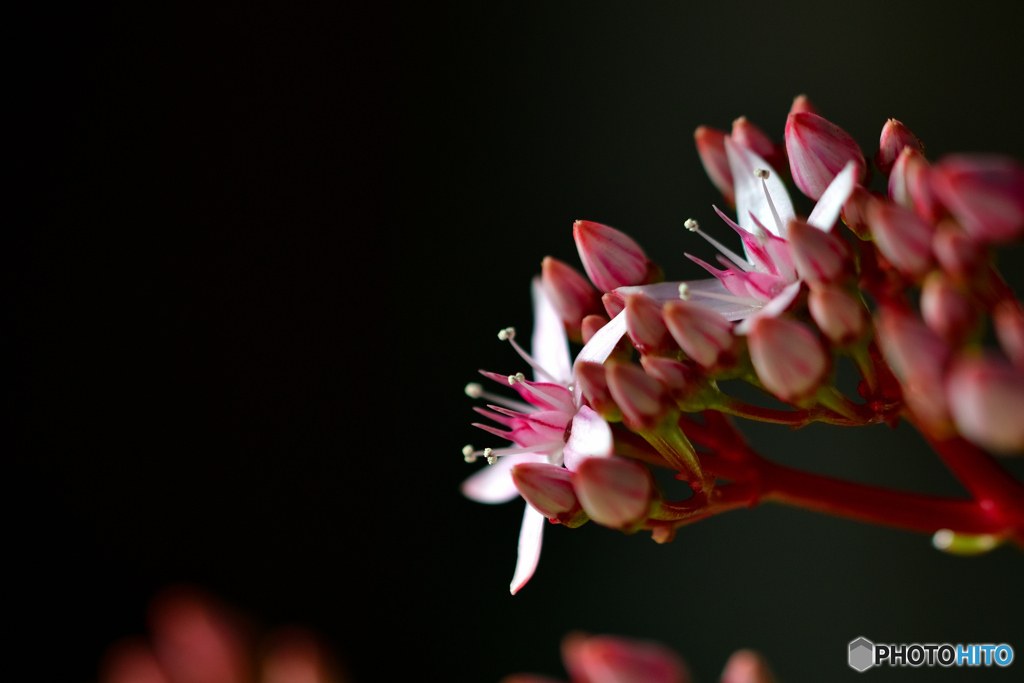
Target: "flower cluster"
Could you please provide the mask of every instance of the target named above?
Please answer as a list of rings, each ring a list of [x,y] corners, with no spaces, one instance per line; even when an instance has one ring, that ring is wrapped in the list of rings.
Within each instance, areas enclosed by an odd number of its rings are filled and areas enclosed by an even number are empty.
[[[717,267],[690,255],[712,278],[666,282],[662,270],[628,234],[599,223],[577,220],[572,231],[586,275],[549,256],[532,286],[535,317],[530,354],[517,343],[514,328],[500,331],[532,369],[532,375],[481,373],[519,393],[517,400],[470,383],[465,393],[489,403],[476,411],[497,425],[474,425],[513,445],[462,451],[469,463],[483,457],[490,465],[464,482],[464,495],[484,503],[527,500],[511,592],[523,587],[537,565],[545,519],[574,528],[589,521],[630,532],[647,528],[656,542],[668,542],[683,524],[725,511],[773,501],[933,534],[936,547],[965,554],[1024,539],[1024,488],[988,455],[1024,452],[1024,317],[1020,303],[993,265],[993,249],[1024,236],[1024,166],[1000,156],[954,155],[930,165],[921,142],[900,122],[890,118],[883,127],[873,165],[887,181],[885,192],[870,190],[872,172],[857,142],[800,96],[788,116],[783,146],[743,117],[734,122],[731,134],[703,126],[695,132],[697,150],[707,173],[736,217],[714,206],[723,226],[706,230],[690,218],[684,225],[720,251]],[[815,421],[850,427],[905,420],[917,427],[972,496],[950,499],[876,488],[784,468],[760,457],[743,439],[729,416],[800,427]],[[750,404],[722,391],[720,380],[745,381],[780,402],[776,409]],[[850,357],[861,375],[858,401],[837,391],[833,382],[838,357]],[[666,499],[651,472],[661,466],[691,488],[693,496],[679,502]],[[816,203],[806,217],[799,216],[786,186],[789,181]],[[992,322],[999,349],[981,347],[987,320]],[[724,244],[729,228],[739,236],[740,251]],[[572,361],[569,340],[584,345]]]

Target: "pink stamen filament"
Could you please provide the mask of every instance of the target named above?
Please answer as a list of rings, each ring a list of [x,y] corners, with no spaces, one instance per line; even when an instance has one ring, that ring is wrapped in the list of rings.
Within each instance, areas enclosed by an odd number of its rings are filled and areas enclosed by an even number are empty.
[[[509,341],[512,346],[517,352],[532,368],[552,382],[558,384],[563,383],[547,371],[528,354],[515,340],[515,331],[512,327],[503,329],[501,334],[499,334],[499,338]]]

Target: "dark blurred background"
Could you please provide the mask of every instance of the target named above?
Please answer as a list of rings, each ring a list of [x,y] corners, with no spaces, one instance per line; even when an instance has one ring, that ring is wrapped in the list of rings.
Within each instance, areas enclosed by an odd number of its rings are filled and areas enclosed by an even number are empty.
[[[27,386],[10,403],[30,414],[16,425],[30,438],[16,459],[31,471],[15,480],[14,563],[29,576],[15,588],[33,605],[36,642],[54,643],[53,680],[91,681],[104,648],[120,637],[145,632],[144,606],[162,586],[183,581],[212,591],[266,628],[299,622],[322,634],[356,680],[489,681],[522,669],[561,675],[558,640],[573,628],[661,640],[685,655],[700,681],[714,681],[731,650],[752,646],[767,654],[782,682],[847,680],[846,643],[860,635],[879,642],[1007,642],[1024,657],[1024,556],[1007,547],[973,560],[939,554],[924,537],[772,506],[724,515],[682,530],[670,546],[588,525],[575,531],[549,526],[539,572],[519,595],[508,594],[523,503],[486,507],[461,498],[457,485],[476,468],[461,462],[464,443],[484,444],[462,388],[481,367],[507,373],[523,369],[511,349],[494,338],[499,327],[530,328],[529,281],[546,254],[579,264],[570,232],[573,219],[597,220],[630,232],[675,280],[701,276],[682,252],[708,252],[681,224],[690,216],[714,226],[710,204],[720,201],[696,157],[691,134],[699,123],[726,129],[743,114],[780,140],[791,99],[802,92],[873,155],[885,118],[898,117],[925,141],[932,159],[954,150],[1004,152],[1024,159],[1019,9],[996,3],[578,3],[318,5],[185,9],[107,3],[60,18],[46,45],[59,52],[44,101],[55,122],[39,141],[33,177],[47,191],[18,238],[28,241],[13,290],[31,317],[13,334],[26,344]],[[773,460],[854,479],[955,496],[961,489],[912,430],[750,427],[746,433]],[[976,680],[978,670],[872,670],[873,680]],[[1003,255],[1010,280],[1024,285],[1020,249]]]

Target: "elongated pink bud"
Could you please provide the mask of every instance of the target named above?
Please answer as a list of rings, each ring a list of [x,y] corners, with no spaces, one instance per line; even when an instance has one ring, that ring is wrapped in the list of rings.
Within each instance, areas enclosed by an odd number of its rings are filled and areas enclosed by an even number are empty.
[[[723,195],[727,202],[731,205],[735,204],[734,183],[726,154],[724,141],[727,136],[725,132],[705,126],[701,126],[696,129],[694,136],[699,156],[705,170],[713,184]]]
[[[783,401],[793,402],[811,395],[818,389],[830,369],[829,358],[819,339],[803,324],[792,320],[765,316],[755,321],[748,335],[748,340],[751,360],[758,377],[766,388]]]
[[[583,508],[594,522],[614,528],[628,527],[644,519],[650,508],[653,491],[651,477],[646,467],[635,461],[614,457],[610,458],[589,458],[584,460],[575,471],[573,479],[576,494]]]
[[[812,104],[812,103],[806,95],[801,94],[794,98],[789,114],[805,113],[820,114],[818,108]]]
[[[788,235],[791,255],[800,278],[811,284],[819,284],[836,282],[847,278],[853,274],[853,264],[848,243],[836,234],[826,232],[804,222],[795,220],[789,222]]]
[[[572,680],[582,683],[690,683],[690,675],[683,661],[672,651],[656,643],[606,636],[586,636],[582,634],[571,634],[563,640],[563,658]]]
[[[976,155],[956,155],[944,158],[933,168],[932,185],[938,197],[971,236],[983,243],[1002,243],[1011,241],[1024,234],[1024,168],[1015,160],[1000,156]]]
[[[812,318],[827,339],[835,346],[845,346],[859,339],[864,335],[867,325],[867,311],[860,300],[844,288],[833,285],[825,285],[812,288],[808,300],[809,310]]]
[[[641,362],[646,374],[660,382],[666,387],[675,398],[688,397],[702,388],[706,383],[705,375],[696,364],[689,362],[682,362],[671,358],[654,356],[642,356]]]
[[[860,239],[866,239],[870,235],[867,223],[867,211],[870,204],[878,200],[868,189],[858,185],[852,192],[842,210],[842,220],[853,233]]]
[[[961,356],[952,363],[947,383],[947,394],[951,412],[956,426],[966,438],[991,451],[1006,454],[1024,451],[1024,373],[1003,360],[993,356],[985,357]]]
[[[582,321],[581,326],[581,336],[584,344],[588,343],[593,336],[598,331],[608,323],[609,319],[603,315],[595,314],[586,316]]]
[[[733,121],[731,140],[760,156],[774,169],[781,170],[786,161],[783,150],[772,141],[763,130],[748,120],[744,115]]]
[[[585,316],[601,311],[600,295],[583,275],[567,264],[549,256],[542,261],[542,284],[549,299],[565,324],[575,329],[579,329]]]
[[[970,280],[979,273],[985,264],[987,257],[985,249],[963,231],[951,220],[941,221],[937,227],[932,244],[933,253],[942,269],[957,282],[965,282]]]
[[[574,476],[565,468],[543,463],[522,463],[514,466],[511,470],[511,475],[516,488],[526,501],[547,518],[556,518],[561,514],[572,510],[578,505],[572,482]]]
[[[877,315],[876,326],[883,355],[903,387],[904,398],[914,413],[929,426],[937,428],[948,420],[948,407],[943,389],[943,378],[951,353],[948,344],[926,326],[911,312],[889,308],[882,308]]]
[[[603,294],[601,298],[602,303],[609,318],[614,318],[625,309],[625,299],[618,293],[613,291]]]
[[[927,326],[946,341],[952,347],[959,347],[974,328],[978,320],[977,311],[966,296],[941,272],[932,272],[925,280],[922,287],[920,306],[923,319]]]
[[[931,178],[932,170],[928,163],[917,149],[912,147],[905,147],[900,153],[891,169],[888,184],[888,192],[891,199],[901,206],[914,211],[927,222],[934,223],[945,213],[932,188]]]
[[[889,118],[883,127],[880,138],[879,149],[875,156],[875,162],[884,175],[888,175],[899,154],[904,148],[909,147],[923,153],[924,149],[919,140],[907,127],[898,120]]]
[[[1024,371],[1024,313],[1019,302],[1013,301],[1002,301],[993,312],[993,322],[999,343],[1004,352],[1018,369]]]
[[[794,182],[803,193],[815,200],[819,199],[836,175],[852,160],[858,167],[857,179],[862,181],[866,174],[866,164],[861,150],[851,136],[834,124],[815,114],[807,113],[789,114],[785,130],[786,146]]]
[[[719,313],[692,303],[680,300],[667,302],[663,308],[664,319],[670,333],[688,357],[704,368],[709,369],[731,364],[735,357],[737,341],[732,332],[732,325]]]
[[[575,363],[575,370],[576,380],[580,385],[582,396],[592,409],[603,417],[614,420],[621,419],[621,413],[609,390],[605,367],[602,363],[582,362]]]
[[[671,339],[662,317],[661,307],[649,297],[642,294],[631,294],[626,296],[626,306],[625,310],[627,331],[634,345],[641,354],[649,354],[661,352],[669,347]]]
[[[751,650],[739,650],[729,658],[721,676],[719,683],[776,683],[765,658],[758,653]]]
[[[912,211],[894,205],[878,202],[871,205],[868,210],[868,223],[876,245],[880,252],[900,271],[906,275],[915,278],[923,276],[931,267],[933,263],[931,247],[934,229]]]
[[[587,274],[596,287],[603,292],[608,292],[620,286],[629,286],[643,284],[648,272],[648,263],[647,258],[640,246],[626,234],[608,226],[588,221],[576,221],[573,228],[574,238],[582,261]]]
[[[654,429],[668,413],[672,405],[666,389],[661,383],[646,374],[642,368],[630,363],[610,362],[606,364],[608,387],[612,397],[620,409],[628,426],[639,431]]]

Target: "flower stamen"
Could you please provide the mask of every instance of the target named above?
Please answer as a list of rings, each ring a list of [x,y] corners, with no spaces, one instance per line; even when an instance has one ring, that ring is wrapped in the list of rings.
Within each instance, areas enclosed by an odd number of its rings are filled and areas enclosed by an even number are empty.
[[[733,251],[701,230],[697,221],[691,218],[685,221],[684,226],[689,230],[701,236],[724,255],[734,264],[742,270],[748,272],[754,269],[748,262]]]
[[[761,179],[762,187],[770,209],[774,220],[778,229],[778,234],[782,237],[785,233],[785,227],[782,223],[781,219],[766,185],[766,179],[770,177],[770,172],[765,169],[755,169],[755,176]]]
[[[480,384],[476,383],[468,383],[465,388],[466,395],[474,399],[481,398],[491,403],[503,406],[510,409],[523,413],[528,413],[533,412],[537,409],[525,402],[512,399],[496,394],[484,390]]]
[[[514,327],[507,327],[499,331],[498,338],[503,341],[509,341],[518,354],[535,370],[553,383],[560,384],[559,380],[546,370],[528,353],[515,341],[516,332]]]

